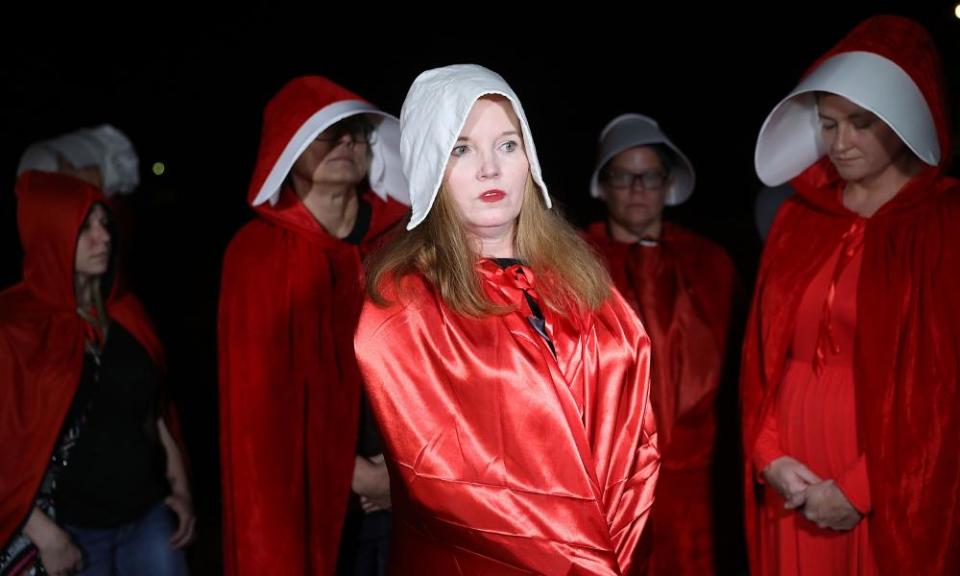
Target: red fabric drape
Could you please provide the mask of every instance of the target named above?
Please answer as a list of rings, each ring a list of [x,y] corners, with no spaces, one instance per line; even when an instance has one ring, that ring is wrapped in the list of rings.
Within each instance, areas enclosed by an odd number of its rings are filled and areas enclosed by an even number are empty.
[[[8,541],[27,519],[80,379],[84,358],[84,341],[87,323],[77,314],[74,292],[74,263],[77,239],[84,220],[95,203],[106,203],[102,194],[94,187],[68,176],[26,171],[17,181],[18,223],[24,254],[24,273],[22,282],[0,293],[0,446],[0,545]],[[133,335],[158,365],[165,364],[162,347],[140,303],[115,282],[105,305],[108,315]]]
[[[955,248],[960,240],[960,183],[941,175],[945,159],[939,167],[930,167],[919,174],[865,223],[862,263],[857,294],[857,321],[853,362],[859,438],[867,462],[874,512],[871,537],[878,567],[885,574],[950,574],[960,568],[960,450],[960,399],[957,388],[960,369],[960,309],[956,296],[960,287],[960,264]],[[798,194],[786,202],[773,226],[761,264],[744,346],[741,394],[747,487],[747,536],[752,566],[759,566],[757,510],[759,491],[751,461],[762,423],[778,392],[803,290],[840,243],[857,217],[841,205],[842,182],[825,157],[791,182]],[[936,121],[943,159],[950,158],[949,128],[938,61],[930,36],[913,22],[897,17],[875,17],[862,24],[819,61],[840,52],[863,50],[875,52],[899,64],[918,83]]]
[[[489,260],[479,264],[484,290],[493,303],[517,308],[514,313],[473,319],[452,313],[421,276],[405,277],[400,298],[388,288],[389,308],[366,303],[354,343],[371,403],[381,425],[391,477],[394,520],[391,567],[393,574],[637,574],[647,558],[641,543],[659,467],[655,425],[648,401],[650,347],[647,336],[626,303],[616,293],[596,311],[559,315],[543,307],[546,329],[557,352],[554,357],[546,340],[531,326],[524,289],[536,298],[536,280],[529,269],[517,264],[503,270]]]
[[[605,259],[616,286],[637,312],[651,339],[651,401],[656,418],[662,456],[660,477],[651,522],[653,537],[652,574],[709,574],[714,572],[711,469],[716,435],[716,401],[723,374],[733,301],[739,286],[732,262],[720,246],[677,225],[665,223],[658,243],[650,246],[618,242],[610,236],[605,221],[590,225],[586,236]]]
[[[347,506],[356,448],[361,381],[352,347],[352,338],[363,300],[361,258],[406,211],[406,207],[368,192],[362,196],[373,208],[369,231],[359,247],[331,237],[289,189],[282,190],[278,204],[256,206],[258,216],[234,237],[224,258],[218,326],[225,574],[231,575],[294,574],[329,575],[335,570],[342,524]],[[288,84],[267,106],[258,161],[248,196],[251,201],[295,132],[318,110],[341,100],[361,100],[358,96],[320,77],[301,77]]]

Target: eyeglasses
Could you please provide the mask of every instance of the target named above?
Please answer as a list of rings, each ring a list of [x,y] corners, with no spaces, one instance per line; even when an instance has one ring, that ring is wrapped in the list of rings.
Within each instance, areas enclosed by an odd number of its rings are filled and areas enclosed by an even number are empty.
[[[639,182],[641,188],[645,190],[658,190],[664,187],[669,177],[668,173],[661,169],[648,170],[638,174],[628,171],[612,169],[603,172],[602,179],[612,187],[624,189],[633,187]]]
[[[376,141],[376,131],[373,125],[363,118],[347,118],[329,127],[316,137],[315,141],[323,143],[329,146],[335,146],[343,141],[344,136],[349,136],[349,143],[352,145],[373,145]]]

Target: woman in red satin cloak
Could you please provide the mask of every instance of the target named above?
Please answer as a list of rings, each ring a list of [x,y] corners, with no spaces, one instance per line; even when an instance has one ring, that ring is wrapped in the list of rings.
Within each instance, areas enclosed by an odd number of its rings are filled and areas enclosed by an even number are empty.
[[[624,114],[611,121],[601,133],[596,167],[591,184],[591,195],[606,202],[607,220],[594,223],[587,229],[587,238],[605,259],[615,285],[638,313],[651,339],[653,352],[651,401],[655,411],[662,462],[651,523],[652,543],[651,574],[676,576],[686,574],[702,576],[716,573],[713,528],[712,472],[716,440],[718,394],[723,377],[732,309],[738,283],[733,264],[723,249],[713,242],[678,225],[663,221],[664,205],[675,206],[687,200],[693,192],[695,179],[692,163],[665,135],[655,120],[639,114]]]
[[[742,397],[748,540],[753,574],[945,574],[960,571],[960,400],[957,393],[960,357],[960,182],[942,175],[950,155],[949,126],[938,57],[932,39],[922,27],[904,18],[878,15],[863,22],[813,65],[796,89],[772,111],[758,137],[756,171],[768,186],[790,180],[797,193],[783,205],[770,232],[761,265],[743,352]]]
[[[500,76],[477,65],[457,65],[423,72],[410,89],[401,114],[401,153],[411,189],[412,213],[407,229],[368,265],[368,300],[354,341],[366,387],[385,440],[394,509],[393,574],[638,574],[646,559],[643,537],[659,466],[654,420],[648,401],[650,345],[642,326],[577,233],[552,209],[528,125],[516,95]]]
[[[259,155],[247,198],[258,216],[236,233],[224,257],[218,325],[219,340],[221,459],[224,519],[224,563],[227,576],[272,574],[333,575],[346,559],[341,552],[356,548],[345,518],[363,523],[374,518],[361,513],[350,489],[370,500],[381,517],[389,504],[387,472],[374,442],[364,442],[367,421],[361,408],[361,381],[351,344],[363,299],[361,258],[377,243],[384,232],[405,213],[406,184],[399,166],[399,122],[352,92],[321,76],[302,76],[289,81],[266,107]]]

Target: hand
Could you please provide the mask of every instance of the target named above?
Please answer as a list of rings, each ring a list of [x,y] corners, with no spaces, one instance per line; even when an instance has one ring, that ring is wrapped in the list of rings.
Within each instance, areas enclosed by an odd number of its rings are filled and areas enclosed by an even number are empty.
[[[82,554],[79,549],[74,543],[67,532],[57,527],[59,534],[44,546],[37,545],[41,561],[47,573],[53,576],[67,576],[79,571],[82,567]]]
[[[165,504],[174,512],[178,520],[178,527],[169,541],[172,548],[177,549],[185,547],[195,539],[195,518],[185,465],[180,449],[171,434],[165,422],[162,417],[157,420],[158,433],[167,457],[167,467],[166,474],[172,494],[165,500]]]
[[[391,509],[389,477],[382,455],[378,455],[369,459],[356,455],[352,487],[353,491],[360,496],[361,506],[366,513],[382,510],[387,510]]]
[[[786,500],[784,507],[788,509],[794,509],[803,506],[805,501],[807,488],[812,485],[821,482],[821,479],[804,465],[792,457],[783,456],[771,462],[762,472],[765,480],[771,486]]]
[[[805,518],[821,528],[827,528],[838,531],[846,531],[852,529],[862,519],[862,515],[852,506],[847,498],[831,479],[808,487],[806,491],[806,500],[802,512]]]
[[[178,519],[178,525],[177,529],[170,539],[169,542],[172,548],[177,549],[183,548],[194,541],[196,535],[195,530],[196,518],[193,511],[192,500],[189,494],[180,494],[174,493],[165,500],[165,504],[175,513]]]
[[[66,576],[81,569],[83,562],[82,553],[72,540],[70,535],[39,509],[34,508],[24,528],[24,532],[37,548],[39,553],[40,559],[46,571],[52,576]]]

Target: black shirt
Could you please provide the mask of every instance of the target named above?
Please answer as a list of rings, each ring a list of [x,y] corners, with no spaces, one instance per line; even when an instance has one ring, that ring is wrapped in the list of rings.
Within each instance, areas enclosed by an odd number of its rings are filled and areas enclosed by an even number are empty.
[[[70,454],[68,464],[55,483],[54,498],[58,520],[72,526],[87,528],[111,528],[136,520],[167,495],[169,490],[165,475],[166,460],[157,427],[161,373],[143,346],[119,324],[112,322],[99,363],[90,351],[85,356],[82,376],[64,426],[69,426],[81,417],[79,437]]]
[[[361,392],[361,402],[359,418],[358,437],[356,454],[366,457],[371,457],[382,453],[381,441],[374,416],[362,389]],[[361,243],[369,230],[372,216],[372,206],[361,197],[358,204],[358,210],[354,226],[351,231],[342,241],[356,246]]]

